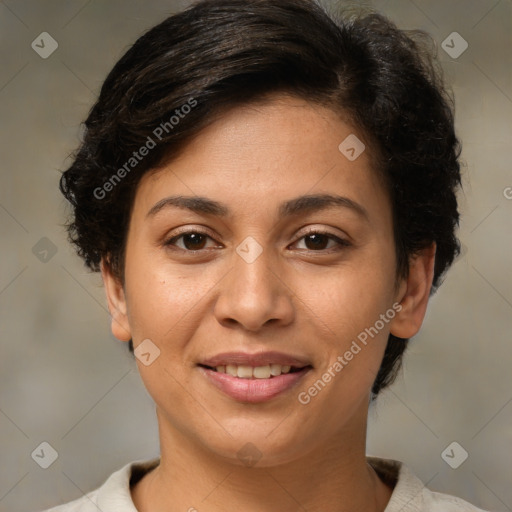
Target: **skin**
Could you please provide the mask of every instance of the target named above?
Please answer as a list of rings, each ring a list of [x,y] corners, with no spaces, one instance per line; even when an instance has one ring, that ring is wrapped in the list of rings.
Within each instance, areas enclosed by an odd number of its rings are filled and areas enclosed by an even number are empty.
[[[384,511],[392,492],[367,463],[365,453],[367,414],[371,387],[381,362],[389,332],[406,339],[417,333],[425,315],[433,273],[435,245],[411,258],[408,278],[397,281],[390,199],[371,166],[369,146],[355,161],[349,161],[337,147],[352,132],[364,141],[364,137],[332,111],[290,96],[274,94],[264,102],[231,109],[203,131],[176,160],[142,178],[135,197],[127,239],[124,284],[115,278],[104,263],[102,270],[112,321],[112,333],[123,342],[133,338],[134,347],[148,338],[161,349],[160,355],[149,367],[136,360],[142,380],[156,404],[162,462],[131,489],[135,505],[140,512],[196,510],[214,512],[229,510],[289,512],[299,510],[330,512]],[[249,404],[229,398],[204,379],[196,364],[203,359],[225,351],[257,352],[275,350],[306,358],[314,367],[296,387],[264,403]],[[297,394],[308,389],[350,346],[353,340],[397,302],[403,309],[305,406],[298,401]],[[303,194],[327,193],[347,197],[366,209],[367,219],[350,208],[336,206],[280,219],[277,214],[280,203]],[[203,196],[223,203],[232,212],[224,218],[169,206],[148,217],[149,209],[170,195]],[[249,265],[235,250],[248,235],[254,238],[263,249],[259,257]],[[238,458],[236,453],[250,441],[262,456],[251,468]],[[351,244],[340,246],[335,238],[322,237],[315,244],[306,235],[308,230],[320,229]],[[197,243],[184,236],[167,246],[165,242],[184,231],[207,232]]]

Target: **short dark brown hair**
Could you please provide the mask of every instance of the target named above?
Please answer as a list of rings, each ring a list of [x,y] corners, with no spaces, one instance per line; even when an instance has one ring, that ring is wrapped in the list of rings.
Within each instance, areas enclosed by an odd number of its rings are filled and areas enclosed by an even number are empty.
[[[84,138],[69,168],[61,175],[60,188],[73,207],[73,217],[68,225],[69,237],[90,269],[98,272],[102,258],[118,278],[124,283],[124,251],[133,200],[139,180],[145,173],[171,160],[218,115],[233,107],[255,101],[272,92],[285,92],[327,107],[346,116],[370,144],[391,199],[397,261],[397,277],[407,277],[409,257],[435,242],[437,246],[432,294],[460,250],[455,230],[459,220],[456,192],[461,183],[459,166],[460,144],[454,132],[453,100],[444,83],[431,38],[424,31],[402,31],[383,15],[373,11],[328,13],[320,4],[309,0],[203,0],[168,18],[142,35],[114,66],[104,82],[99,95],[86,120]],[[382,364],[372,388],[373,398],[396,378],[408,340],[390,335]],[[148,137],[157,142],[140,161],[130,161],[141,147],[150,143]]]

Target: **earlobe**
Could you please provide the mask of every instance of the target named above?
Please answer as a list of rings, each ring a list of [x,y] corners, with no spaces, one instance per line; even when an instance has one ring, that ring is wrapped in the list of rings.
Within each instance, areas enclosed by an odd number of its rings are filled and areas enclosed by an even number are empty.
[[[425,316],[431,289],[434,272],[434,268],[436,248],[436,244],[432,242],[432,245],[420,251],[409,259],[409,273],[407,278],[403,280],[399,288],[397,299],[402,308],[392,321],[390,327],[390,332],[395,336],[401,338],[410,338],[418,332]]]
[[[113,336],[121,341],[128,342],[131,338],[131,332],[128,319],[126,302],[124,290],[122,285],[118,278],[114,276],[109,266],[102,260],[101,265],[101,274],[105,288],[108,306],[111,316],[111,329]]]

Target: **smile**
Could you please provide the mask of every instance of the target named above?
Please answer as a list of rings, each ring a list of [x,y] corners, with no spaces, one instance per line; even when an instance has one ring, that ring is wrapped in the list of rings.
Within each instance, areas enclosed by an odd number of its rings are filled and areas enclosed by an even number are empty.
[[[219,371],[215,368],[211,368],[203,365],[198,365],[198,369],[211,385],[235,401],[255,404],[268,401],[294,388],[313,367],[310,365],[300,368],[281,367],[281,365],[269,365],[258,367],[227,365],[226,370],[232,371],[236,370],[236,376],[226,372]],[[275,375],[271,374],[273,368]],[[286,374],[283,370],[287,370]]]
[[[302,368],[287,365],[273,364],[262,366],[253,367],[248,365],[232,365],[221,365],[214,368],[204,365],[205,368],[221,373],[231,375],[231,376],[246,379],[267,379],[276,377],[282,374],[294,373],[300,371]]]

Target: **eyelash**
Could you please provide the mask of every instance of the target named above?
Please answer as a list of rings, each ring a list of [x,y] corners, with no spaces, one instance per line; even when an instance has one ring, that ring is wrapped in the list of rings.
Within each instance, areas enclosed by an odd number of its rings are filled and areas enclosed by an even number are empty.
[[[312,229],[294,242],[294,244],[308,236],[315,235],[323,235],[337,242],[339,246],[335,251],[351,246],[352,244],[346,240],[338,237],[327,231],[319,229]],[[176,241],[186,235],[193,234],[197,234],[205,236],[213,240],[213,238],[205,231],[195,229],[182,232],[165,241],[164,245],[168,247],[173,246]],[[179,248],[176,248],[181,251],[193,254],[206,250],[206,249],[191,250]],[[316,253],[331,252],[333,248],[329,249],[313,250],[304,249],[307,251]]]

